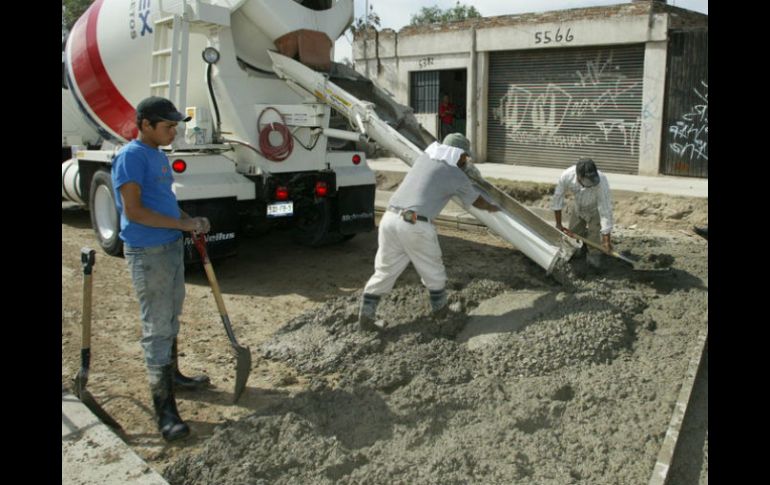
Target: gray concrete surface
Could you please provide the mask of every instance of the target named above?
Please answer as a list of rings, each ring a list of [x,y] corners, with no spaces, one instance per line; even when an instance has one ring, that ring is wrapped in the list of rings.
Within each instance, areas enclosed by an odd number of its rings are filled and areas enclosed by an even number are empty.
[[[131,483],[151,485],[168,485],[164,478],[149,467],[129,446],[102,423],[73,395],[62,391],[62,485],[116,484]],[[616,174],[607,174],[612,189],[646,193],[657,193],[693,197],[708,198],[708,180],[678,177],[650,177]],[[483,176],[519,181],[555,183],[562,170],[554,169],[494,164],[476,164]],[[460,206],[450,201],[441,213],[436,224],[464,226],[484,226]],[[502,335],[517,331],[517,328],[500,328],[495,331],[475,332],[472,323],[463,338],[479,346],[489,345]],[[410,167],[398,158],[368,159],[369,166],[376,171],[406,172]],[[538,305],[533,302],[543,295],[523,292],[520,305],[513,310],[526,314]],[[494,306],[489,308],[481,307],[474,320],[487,323],[501,313]],[[376,190],[375,206],[380,212],[386,208],[392,192]],[[530,207],[547,221],[552,222],[552,211]]]
[[[478,350],[484,347],[500,345],[500,340],[507,335],[521,331],[544,313],[552,308],[557,302],[548,291],[521,290],[514,292],[506,292],[481,302],[478,307],[469,312],[470,319],[457,337],[458,343],[466,343],[469,350]]]
[[[646,176],[606,173],[612,190],[662,194],[692,197],[708,198],[708,179],[685,177],[661,176]],[[555,184],[563,169],[558,169],[487,163],[485,164],[475,164],[485,178],[498,178],[516,181],[524,181]],[[380,158],[366,160],[374,171],[388,171],[403,172],[408,171],[409,167],[406,163],[397,158]]]
[[[168,485],[167,481],[160,475],[149,467],[130,447],[104,424],[75,396],[63,389],[62,394],[62,485],[120,485],[129,483],[140,485]]]

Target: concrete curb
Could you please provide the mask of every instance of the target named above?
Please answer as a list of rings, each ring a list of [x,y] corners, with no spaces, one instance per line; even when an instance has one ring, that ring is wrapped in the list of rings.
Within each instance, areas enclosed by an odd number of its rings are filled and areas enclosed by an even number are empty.
[[[668,483],[668,474],[671,469],[678,444],[680,433],[695,385],[696,378],[702,362],[708,339],[708,324],[700,333],[690,352],[690,359],[675,407],[661,447],[648,485],[664,485]]]
[[[62,485],[120,485],[128,483],[143,485],[168,485],[167,481],[155,471],[122,440],[104,424],[74,395],[63,389],[62,394]]]

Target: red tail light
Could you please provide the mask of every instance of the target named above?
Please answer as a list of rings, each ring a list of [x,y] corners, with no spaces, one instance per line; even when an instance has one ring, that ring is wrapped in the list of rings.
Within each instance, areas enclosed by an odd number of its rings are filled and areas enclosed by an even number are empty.
[[[289,192],[287,187],[281,186],[277,187],[276,186],[275,194],[275,198],[278,200],[288,200],[289,196]]]
[[[355,154],[352,156],[352,160],[353,164],[357,165],[360,164],[361,160],[361,156],[357,154]]]
[[[173,171],[177,173],[181,173],[185,171],[187,167],[187,165],[185,161],[181,159],[177,159],[172,163],[172,167]]]
[[[328,192],[328,187],[326,182],[322,181],[317,181],[315,185],[315,193],[317,197],[323,197],[327,196]]]

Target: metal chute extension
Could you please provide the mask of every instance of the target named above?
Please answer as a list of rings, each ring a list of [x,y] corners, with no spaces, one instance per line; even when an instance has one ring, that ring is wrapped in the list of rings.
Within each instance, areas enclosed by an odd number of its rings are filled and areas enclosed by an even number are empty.
[[[478,191],[501,206],[502,211],[491,213],[465,204],[457,197],[452,199],[476,218],[517,248],[550,274],[559,261],[568,261],[579,245],[524,206],[481,178],[479,173],[470,177]],[[365,135],[374,140],[410,166],[424,153],[419,147],[391,127],[376,114],[373,104],[358,99],[323,76],[300,63],[275,52],[269,52],[276,73],[282,78],[314,95],[317,99],[332,106],[347,118]]]

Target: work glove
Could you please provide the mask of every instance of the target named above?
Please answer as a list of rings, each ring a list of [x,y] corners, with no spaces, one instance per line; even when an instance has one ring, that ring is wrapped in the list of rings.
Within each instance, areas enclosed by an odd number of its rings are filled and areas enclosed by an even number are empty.
[[[205,217],[197,217],[193,218],[195,226],[194,233],[200,233],[205,234],[209,232],[210,228],[210,224],[209,220]]]

